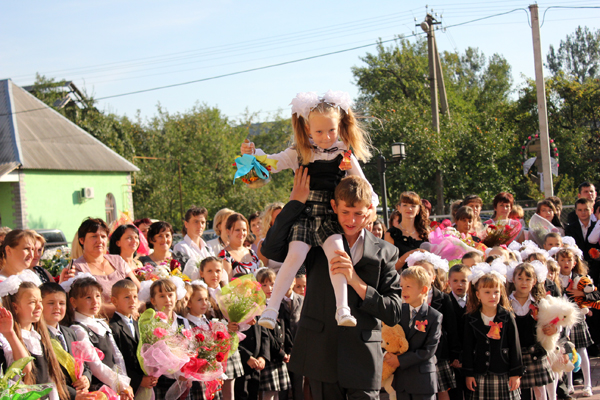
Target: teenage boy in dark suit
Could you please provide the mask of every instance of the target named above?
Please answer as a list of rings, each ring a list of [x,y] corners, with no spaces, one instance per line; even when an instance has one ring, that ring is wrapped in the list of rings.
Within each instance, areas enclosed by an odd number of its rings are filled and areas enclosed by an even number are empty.
[[[367,181],[357,176],[346,176],[337,187],[330,205],[343,232],[345,252],[341,251],[329,264],[322,248],[313,246],[304,261],[307,268],[307,290],[289,367],[294,373],[308,377],[314,399],[378,399],[381,382],[383,355],[381,347],[381,320],[392,327],[400,321],[399,277],[395,269],[395,264],[398,258],[398,248],[374,236],[364,228],[375,214],[371,201],[371,188]],[[261,248],[263,255],[277,261],[283,261],[287,253],[287,238],[289,230],[298,216],[308,208],[309,180],[306,169],[301,168],[296,171],[291,200],[278,215]],[[348,284],[348,303],[357,322],[355,327],[339,327],[334,317],[336,309],[334,293],[329,276],[329,267],[334,274],[341,273],[346,277]]]

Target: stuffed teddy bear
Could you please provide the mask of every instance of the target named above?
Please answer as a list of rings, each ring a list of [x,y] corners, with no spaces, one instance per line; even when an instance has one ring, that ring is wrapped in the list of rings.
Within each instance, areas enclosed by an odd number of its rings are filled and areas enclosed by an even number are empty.
[[[403,329],[399,324],[392,327],[386,325],[382,322],[382,347],[386,352],[398,355],[405,353],[408,349],[408,342]],[[383,364],[382,379],[382,385],[388,393],[390,400],[396,399],[395,392],[392,387],[393,374],[395,370],[384,362]]]

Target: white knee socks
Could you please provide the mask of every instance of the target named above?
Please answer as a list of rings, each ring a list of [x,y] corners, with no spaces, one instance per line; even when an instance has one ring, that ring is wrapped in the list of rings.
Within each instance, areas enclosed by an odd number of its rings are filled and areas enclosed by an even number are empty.
[[[289,243],[288,253],[284,262],[281,266],[275,281],[273,290],[271,297],[268,301],[267,307],[278,312],[283,298],[289,289],[298,271],[305,260],[311,246],[300,241],[294,241]]]
[[[347,282],[346,277],[342,274],[332,274],[331,269],[331,260],[339,255],[334,252],[338,250],[345,251],[343,244],[343,239],[341,234],[336,234],[327,238],[322,247],[328,260],[328,269],[336,300],[336,309],[345,308],[349,314],[350,310],[348,304],[348,299]]]

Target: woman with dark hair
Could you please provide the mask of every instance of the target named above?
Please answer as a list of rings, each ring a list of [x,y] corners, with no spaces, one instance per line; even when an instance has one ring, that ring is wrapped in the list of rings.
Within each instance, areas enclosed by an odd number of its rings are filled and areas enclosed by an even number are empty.
[[[149,228],[152,223],[152,221],[148,218],[143,218],[141,219],[135,220],[133,224],[138,228],[140,233],[146,237],[146,241],[148,238],[148,232]]]
[[[115,307],[110,303],[110,298],[113,284],[121,280],[127,278],[131,279],[139,289],[141,284],[130,267],[120,255],[111,254],[107,254],[107,249],[109,229],[105,222],[101,219],[91,218],[87,218],[80,226],[78,230],[78,240],[83,249],[83,255],[72,262],[76,271],[90,273],[103,288],[103,311],[108,317],[112,317]]]
[[[110,237],[109,250],[109,254],[120,255],[129,266],[132,271],[134,271],[142,265],[136,257],[136,253],[140,243],[138,228],[135,225],[127,224],[118,226]]]
[[[199,262],[203,259],[212,255],[213,255],[212,250],[207,245],[202,238],[202,235],[205,229],[208,215],[206,208],[202,207],[198,207],[193,205],[187,210],[183,220],[184,226],[181,232],[185,235],[183,240],[174,246],[174,251],[184,254],[191,259],[192,258]]]
[[[499,221],[508,220],[510,212],[514,204],[514,199],[513,195],[507,192],[501,192],[494,197],[493,202],[494,213],[491,218],[484,223],[489,224],[494,224]]]
[[[153,253],[147,256],[140,257],[140,262],[144,265],[149,264],[153,266],[156,266],[162,263],[170,263],[171,259],[177,260],[183,269],[189,259],[189,257],[179,252],[171,251],[171,247],[173,240],[173,236],[174,232],[172,226],[168,222],[162,221],[158,221],[151,225],[148,231],[148,243],[150,248],[154,249]]]
[[[383,239],[384,234],[386,233],[386,229],[384,225],[382,220],[378,218],[377,220],[373,222],[371,233],[372,231],[373,235],[380,239]]]
[[[411,253],[418,250],[422,243],[428,241],[429,227],[430,223],[420,199],[419,195],[414,192],[403,192],[397,205],[396,208],[400,214],[398,228],[392,227],[385,233],[384,238],[387,242],[394,244],[399,250],[399,258],[396,264],[396,271],[405,267],[406,259]]]
[[[554,202],[549,199],[538,201],[537,206],[536,213],[543,218],[554,225],[558,230],[562,237],[565,233],[565,232],[562,224],[557,210]]]

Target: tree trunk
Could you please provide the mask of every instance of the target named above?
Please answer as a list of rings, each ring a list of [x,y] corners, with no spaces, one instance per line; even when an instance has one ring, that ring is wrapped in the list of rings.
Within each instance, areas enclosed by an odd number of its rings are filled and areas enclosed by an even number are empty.
[[[436,215],[444,215],[444,191],[443,176],[442,172],[438,170],[435,175],[436,185]]]

